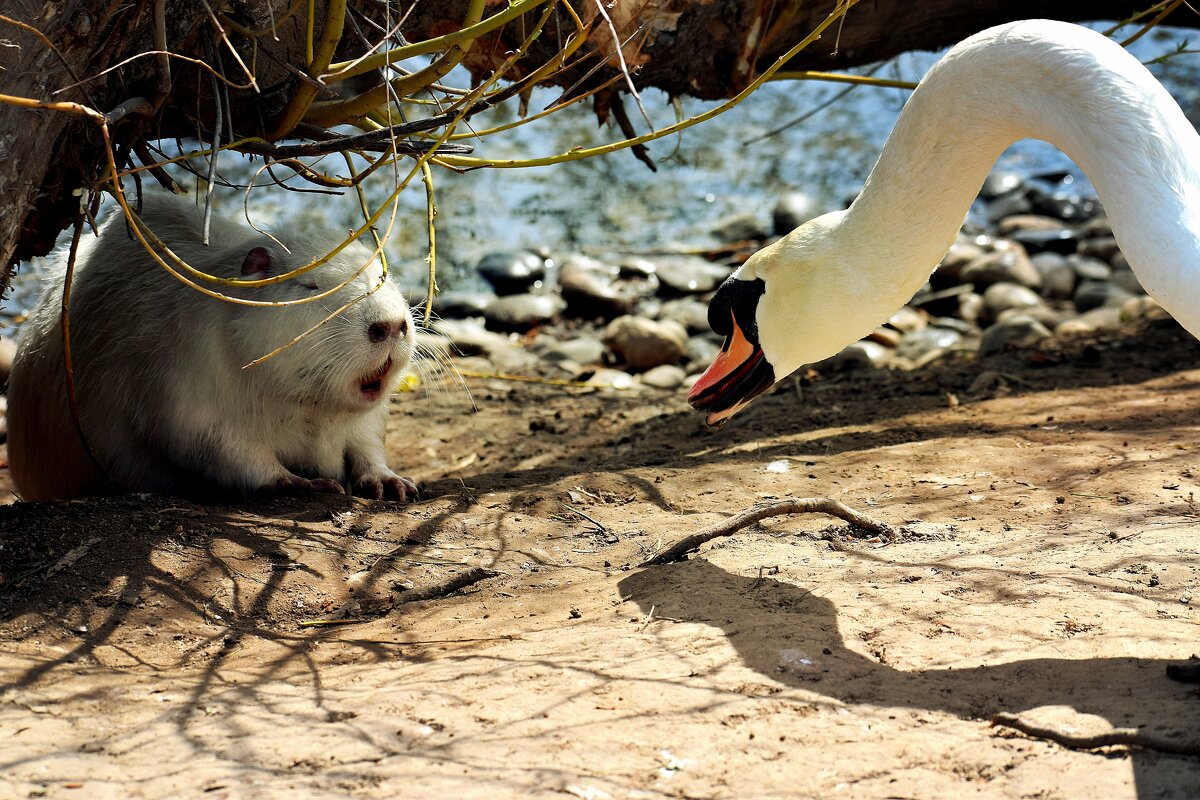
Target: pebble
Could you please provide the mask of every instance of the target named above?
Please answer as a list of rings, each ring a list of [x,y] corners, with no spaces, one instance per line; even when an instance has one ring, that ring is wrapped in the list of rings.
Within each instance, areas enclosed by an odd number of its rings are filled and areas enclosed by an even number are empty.
[[[913,332],[904,336],[896,351],[897,355],[913,362],[921,361],[931,352],[943,352],[956,345],[962,338],[962,333],[948,328],[931,326],[918,331]]]
[[[580,365],[600,364],[608,351],[605,345],[599,339],[587,336],[583,336],[554,344],[541,350],[540,354],[543,359],[552,362],[559,362],[568,361]]]
[[[606,327],[603,338],[620,361],[633,370],[645,370],[664,364],[676,364],[686,356],[688,339],[686,329],[676,321],[658,321],[636,316],[622,316],[614,320]]]
[[[902,333],[909,333],[926,327],[927,323],[926,317],[918,311],[909,306],[904,306],[891,316],[886,323]]]
[[[715,290],[732,272],[731,268],[715,264],[697,256],[678,255],[661,257],[655,260],[656,272],[663,287],[677,294],[703,294]]]
[[[695,299],[687,298],[681,298],[664,302],[656,311],[655,318],[661,320],[672,320],[681,324],[691,334],[698,334],[710,332],[710,327],[708,321],[708,304]]]
[[[769,232],[757,214],[746,212],[731,215],[715,222],[710,228],[711,234],[722,242],[758,241],[768,238]]]
[[[848,346],[837,354],[813,365],[818,371],[833,371],[863,368],[880,368],[888,365],[892,358],[892,352],[887,348],[875,342],[867,340],[862,340]]]
[[[986,200],[991,200],[999,196],[1018,191],[1023,191],[1025,187],[1025,180],[1020,174],[1009,171],[993,170],[985,179],[980,191],[980,196]]]
[[[1079,239],[1078,234],[1073,230],[1064,227],[1058,230],[1021,230],[1011,233],[1009,238],[1019,243],[1031,254],[1048,251],[1063,254],[1075,252]]]
[[[1101,261],[1108,262],[1121,251],[1114,236],[1109,235],[1081,240],[1076,250],[1080,255],[1097,259]]]
[[[550,322],[564,310],[566,304],[560,297],[553,295],[515,294],[496,298],[485,310],[486,325],[490,330],[506,332],[525,332],[533,328]]]
[[[11,372],[12,364],[16,354],[17,347],[14,339],[10,337],[0,337],[0,389],[6,385]]]
[[[532,251],[525,250],[514,252],[496,252],[485,254],[475,269],[493,288],[497,294],[506,295],[522,293],[536,287],[546,276],[546,260]]]
[[[1096,258],[1075,253],[1066,256],[1065,262],[1073,271],[1080,280],[1108,281],[1112,274],[1112,268],[1106,263]]]
[[[983,295],[983,301],[985,309],[994,319],[999,313],[1007,309],[1018,308],[1027,308],[1043,304],[1042,298],[1030,288],[1016,283],[1006,282],[1000,282],[990,286]]]
[[[1145,295],[1130,297],[1121,307],[1121,319],[1125,322],[1133,322],[1141,320],[1148,320],[1157,321],[1171,319],[1171,315],[1155,300]]]
[[[1129,292],[1108,281],[1090,280],[1085,280],[1080,282],[1073,296],[1073,302],[1077,311],[1081,313],[1103,306],[1120,306],[1133,295]]]
[[[981,354],[986,356],[1011,348],[1028,348],[1051,336],[1050,332],[1043,323],[1028,315],[1014,315],[993,325],[985,330],[982,337],[980,347]]]
[[[1006,217],[1026,213],[1033,210],[1033,206],[1022,189],[993,197],[987,204],[986,219],[993,224]]]
[[[643,384],[656,388],[665,389],[676,389],[682,385],[687,376],[686,372],[680,367],[670,364],[665,364],[650,369],[641,375],[640,379]]]
[[[622,268],[586,256],[570,255],[560,264],[559,281],[561,295],[571,316],[586,319],[596,318],[611,319],[631,311],[638,301],[653,294],[658,287],[658,279],[653,273],[625,279],[621,278]]]
[[[686,354],[688,371],[702,371],[708,367],[719,353],[722,342],[721,338],[712,334],[691,336],[687,344]]]
[[[1078,278],[1076,273],[1067,262],[1065,257],[1061,254],[1049,251],[1045,251],[1032,256],[1031,262],[1042,278],[1041,293],[1043,297],[1053,300],[1064,300],[1070,298],[1074,292]]]
[[[1000,240],[997,244],[997,249],[992,252],[983,254],[963,267],[960,274],[960,282],[973,284],[979,290],[1001,282],[1015,283],[1034,289],[1040,288],[1042,281],[1041,275],[1033,265],[1023,247],[1015,242]]]
[[[485,292],[455,291],[442,292],[435,297],[433,305],[434,312],[438,317],[446,319],[463,319],[483,316],[488,305],[496,299],[496,295]]]
[[[1064,229],[1062,220],[1052,217],[1034,214],[1019,214],[1003,218],[997,224],[997,233],[1004,238],[1020,231],[1058,231]]]

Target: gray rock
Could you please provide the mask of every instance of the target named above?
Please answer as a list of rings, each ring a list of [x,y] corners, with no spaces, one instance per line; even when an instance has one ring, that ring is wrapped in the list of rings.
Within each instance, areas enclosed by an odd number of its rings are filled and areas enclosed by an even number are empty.
[[[638,388],[636,381],[629,373],[619,370],[608,368],[597,369],[585,382],[591,385],[624,390],[634,390]]]
[[[1145,291],[1137,277],[1128,267],[1124,269],[1114,269],[1113,273],[1110,279],[1112,284],[1131,294],[1138,295],[1145,294]]]
[[[663,302],[654,315],[657,320],[673,320],[683,325],[687,330],[689,334],[699,334],[709,332],[710,328],[708,321],[708,304],[689,298],[682,298]]]
[[[734,242],[752,240],[757,241],[767,238],[769,231],[757,214],[743,211],[721,219],[712,224],[710,231],[719,241]]]
[[[1058,230],[1020,230],[1012,232],[1009,238],[1021,244],[1031,254],[1048,251],[1063,254],[1075,252],[1079,239],[1078,234],[1073,230],[1064,227]]]
[[[846,370],[864,368],[880,368],[889,365],[892,359],[892,351],[885,347],[869,340],[862,340],[848,346],[837,354],[813,365],[819,371],[827,371]]]
[[[606,320],[630,312],[639,299],[652,295],[658,286],[658,278],[653,274],[646,274],[639,277],[621,279],[621,268],[583,255],[573,254],[566,257],[560,265],[559,280],[561,295],[566,304],[567,312],[573,316],[586,319],[602,318]]]
[[[997,170],[990,173],[985,179],[979,194],[986,200],[990,200],[1002,195],[1024,190],[1025,180],[1021,175],[1015,172]]]
[[[1076,251],[1081,255],[1091,257],[1108,263],[1120,250],[1115,238],[1110,235],[1101,237],[1092,238],[1081,240]]]
[[[935,289],[940,289],[961,283],[961,273],[964,267],[985,255],[984,249],[976,243],[966,240],[959,240],[954,243],[930,278],[930,283]]]
[[[732,268],[715,264],[697,256],[677,255],[660,257],[655,260],[656,272],[664,292],[675,294],[704,294],[712,291],[732,273]]]
[[[551,362],[569,361],[579,365],[597,364],[602,362],[607,351],[606,347],[599,339],[583,336],[568,341],[556,343],[540,351],[541,358]]]
[[[1002,311],[1013,308],[1027,308],[1042,305],[1042,299],[1037,293],[1025,286],[1009,282],[994,283],[987,289],[983,296],[985,310],[994,318]]]
[[[953,347],[961,340],[962,336],[959,332],[948,328],[931,326],[905,335],[896,350],[897,355],[910,361],[917,362],[922,361],[928,353],[935,351],[944,352]]]
[[[1082,224],[1079,229],[1080,236],[1084,239],[1103,238],[1112,236],[1112,228],[1109,220],[1106,215],[1102,214],[1093,218]]]
[[[565,308],[565,303],[559,296],[549,295],[518,294],[499,297],[489,305],[485,311],[486,326],[491,330],[506,332],[524,332],[553,320]]]
[[[1002,282],[1009,282],[1036,289],[1041,287],[1041,276],[1020,244],[999,239],[996,244],[996,250],[976,258],[961,269],[960,282],[970,283],[980,289]]]
[[[496,299],[496,295],[485,292],[474,292],[453,290],[438,294],[434,300],[433,308],[436,315],[445,319],[464,319],[474,317],[482,317],[487,306]]]
[[[1039,321],[1049,329],[1055,328],[1068,314],[1056,310],[1044,305],[1022,308],[1011,308],[1000,312],[994,321],[999,322],[1018,315],[1023,315],[1031,317]]]
[[[1077,284],[1077,276],[1075,272],[1068,264],[1065,257],[1058,253],[1046,251],[1036,254],[1031,258],[1031,262],[1042,278],[1042,286],[1040,291],[1043,297],[1055,300],[1063,300],[1071,297]]]
[[[609,323],[604,333],[604,340],[620,360],[632,370],[644,370],[664,364],[675,364],[681,361],[686,354],[688,338],[683,326],[673,321],[660,322],[636,316],[621,316]]]
[[[1134,295],[1108,281],[1100,281],[1086,280],[1080,282],[1073,296],[1073,302],[1077,310],[1082,313],[1098,307],[1107,306],[1119,307]]]
[[[865,337],[864,338],[882,345],[891,349],[895,349],[900,343],[902,336],[901,332],[889,327],[881,326]]]
[[[982,355],[989,355],[1010,348],[1021,348],[1032,347],[1051,335],[1050,331],[1039,321],[1031,317],[1023,315],[1015,315],[993,325],[984,331],[980,347]]]
[[[686,354],[688,372],[702,371],[708,367],[718,355],[721,344],[721,339],[713,334],[692,336],[688,339]]]
[[[640,379],[643,384],[656,388],[665,389],[676,389],[682,385],[687,376],[683,369],[674,365],[664,364],[651,369],[642,374]]]
[[[986,219],[993,224],[1006,217],[1027,213],[1032,210],[1033,206],[1027,198],[1023,189],[995,196],[987,204]]]
[[[930,324],[935,327],[944,328],[955,331],[964,336],[974,335],[980,332],[978,326],[968,321],[952,317],[940,317],[933,320]]]
[[[497,294],[505,295],[527,292],[546,277],[546,261],[534,252],[524,250],[515,252],[495,252],[486,254],[477,265],[476,270],[493,288]]]
[[[466,356],[487,355],[491,350],[510,346],[509,338],[487,330],[475,321],[442,319],[434,321],[432,325],[433,331],[448,340],[452,348],[452,355]]]
[[[1104,281],[1110,279],[1112,271],[1108,264],[1094,258],[1076,253],[1065,256],[1065,262],[1075,273],[1080,280]]]
[[[1031,191],[1033,210],[1040,214],[1059,218],[1063,220],[1074,221],[1086,220],[1096,215],[1100,210],[1100,205],[1095,198],[1084,196],[1068,190],[1057,189],[1047,193],[1043,193],[1036,190]]]
[[[824,204],[810,195],[800,192],[788,192],[779,198],[772,211],[772,225],[774,234],[781,236],[785,235],[806,222],[831,210]]]
[[[969,292],[958,295],[958,308],[956,312],[959,319],[967,323],[976,324],[983,318],[985,309],[982,295],[974,292]]]

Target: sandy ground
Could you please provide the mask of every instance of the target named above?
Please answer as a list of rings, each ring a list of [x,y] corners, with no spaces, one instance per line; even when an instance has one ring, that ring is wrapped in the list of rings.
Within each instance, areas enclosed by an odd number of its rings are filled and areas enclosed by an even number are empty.
[[[473,381],[476,412],[463,392],[399,398],[391,420],[394,461],[423,483],[424,499],[408,506],[320,496],[208,507],[170,498],[139,497],[0,507],[0,797],[110,798],[513,797],[1196,798],[1200,793],[1200,757],[1118,746],[1084,751],[989,724],[1000,711],[1072,736],[1135,728],[1149,745],[1200,750],[1200,699],[1194,686],[1166,679],[1163,668],[1200,650],[1200,441],[1200,345],[1169,324],[1118,339],[902,374],[847,374],[779,388],[720,432],[708,431],[675,392],[577,394],[550,386]],[[892,522],[925,521],[891,542],[817,514],[776,518],[709,543],[687,561],[645,569],[636,566],[655,550],[729,514],[773,498],[825,495]]]

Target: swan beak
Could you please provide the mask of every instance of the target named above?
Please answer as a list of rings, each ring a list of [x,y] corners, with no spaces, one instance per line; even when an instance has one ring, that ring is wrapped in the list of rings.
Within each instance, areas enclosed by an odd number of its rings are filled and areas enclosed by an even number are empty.
[[[755,398],[775,383],[774,371],[759,345],[748,338],[731,311],[732,327],[714,361],[693,386],[688,395],[689,403],[698,410],[706,411],[706,424],[712,427],[720,427]]]

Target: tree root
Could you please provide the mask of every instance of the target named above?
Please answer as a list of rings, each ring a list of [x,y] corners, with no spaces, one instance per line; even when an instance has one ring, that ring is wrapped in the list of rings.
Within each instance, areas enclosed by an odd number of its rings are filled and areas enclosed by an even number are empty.
[[[689,551],[712,539],[730,535],[743,528],[768,517],[800,513],[822,513],[837,517],[855,526],[890,538],[897,532],[891,525],[867,516],[835,500],[821,497],[808,498],[790,499],[756,506],[727,519],[711,525],[655,554],[640,565],[644,567],[679,560]]]
[[[445,580],[433,585],[421,587],[406,591],[398,596],[398,600],[403,603],[424,601],[443,598],[469,586],[500,574],[495,571],[483,568],[475,568],[454,575]]]
[[[1017,715],[1009,713],[998,713],[992,717],[991,726],[1009,728],[1033,738],[1049,741],[1074,750],[1090,750],[1098,748],[1115,746],[1136,747],[1170,754],[1195,756],[1200,755],[1200,743],[1193,741],[1180,741],[1133,729],[1117,729],[1104,733],[1089,735],[1076,735],[1024,721]]]

